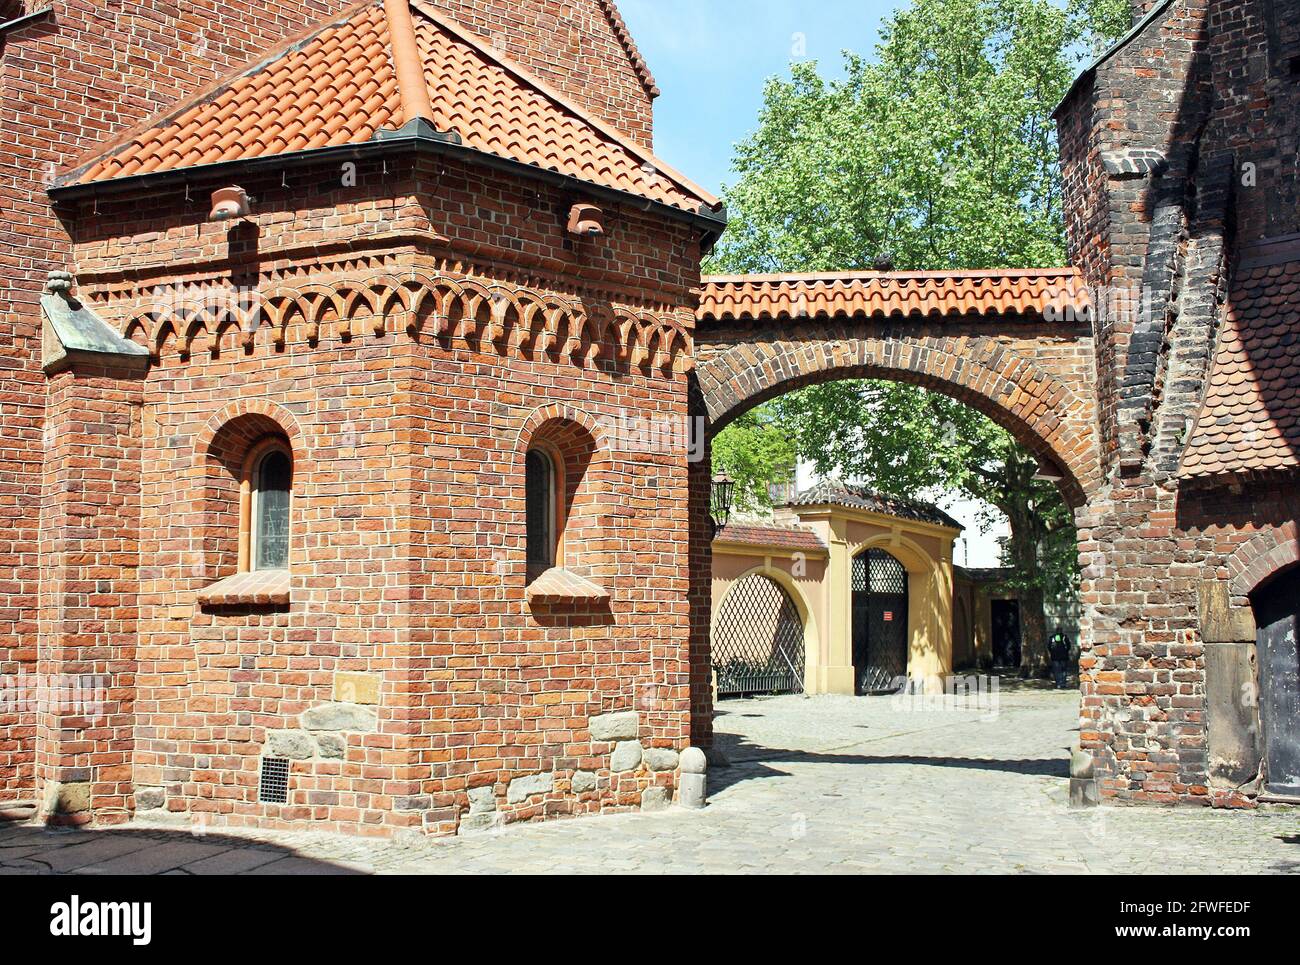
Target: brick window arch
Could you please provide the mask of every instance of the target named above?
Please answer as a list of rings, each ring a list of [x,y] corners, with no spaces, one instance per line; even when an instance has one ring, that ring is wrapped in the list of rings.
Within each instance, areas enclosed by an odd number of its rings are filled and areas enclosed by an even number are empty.
[[[292,492],[305,468],[301,434],[265,412],[243,410],[214,425],[203,443],[201,464],[203,497],[202,530],[204,579],[215,582],[199,597],[202,601],[224,603],[243,600],[245,585],[263,586],[269,578],[288,586],[288,571],[294,557],[296,535],[293,522],[297,506]],[[222,584],[236,576],[249,578],[236,583],[239,592],[231,594]]]
[[[608,553],[600,553],[602,492],[607,483],[607,456],[592,431],[581,423],[561,415],[542,419],[521,440],[522,457],[518,479],[523,495],[523,544],[527,567],[528,584],[549,569],[560,568],[588,578],[600,577],[609,566]]]

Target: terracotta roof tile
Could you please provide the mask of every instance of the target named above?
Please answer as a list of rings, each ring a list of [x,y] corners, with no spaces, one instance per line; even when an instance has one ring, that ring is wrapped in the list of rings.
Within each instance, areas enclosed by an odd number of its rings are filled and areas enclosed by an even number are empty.
[[[766,524],[743,522],[729,522],[718,530],[714,537],[714,542],[718,542],[765,547],[787,547],[793,550],[814,551],[821,552],[826,550],[826,546],[812,530],[806,527],[794,525]]]
[[[956,316],[972,314],[1040,315],[1053,312],[1057,318],[1074,319],[1085,318],[1090,304],[1085,285],[1074,268],[934,272],[874,272],[704,276],[698,317],[702,320],[787,319],[810,316]]]
[[[383,4],[372,0],[285,45],[253,67],[227,79],[137,131],[61,180],[59,185],[92,183],[133,175],[371,141],[379,129],[396,130],[405,124]],[[464,28],[416,0],[411,4],[437,130],[457,133],[466,147],[692,211],[702,206],[719,209],[721,203],[622,134],[589,115]]]
[[[963,525],[933,504],[882,495],[864,487],[832,480],[823,480],[799,495],[788,504],[792,507],[803,507],[833,505],[857,508],[895,517],[932,523],[937,525],[961,529]]]
[[[1300,467],[1300,245],[1295,245],[1285,262],[1278,262],[1275,255],[1258,260],[1244,259],[1236,272],[1209,377],[1205,399],[1183,455],[1180,472],[1183,478],[1289,470]]]

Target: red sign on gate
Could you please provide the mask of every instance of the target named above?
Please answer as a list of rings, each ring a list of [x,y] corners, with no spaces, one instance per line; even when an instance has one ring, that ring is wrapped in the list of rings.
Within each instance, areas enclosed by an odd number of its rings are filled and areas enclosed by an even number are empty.
[[[893,618],[893,611],[883,611],[883,620],[886,622],[892,622]]]

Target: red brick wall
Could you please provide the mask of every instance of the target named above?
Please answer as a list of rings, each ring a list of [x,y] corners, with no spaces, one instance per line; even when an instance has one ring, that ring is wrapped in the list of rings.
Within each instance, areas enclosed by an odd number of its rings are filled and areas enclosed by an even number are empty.
[[[41,580],[38,670],[48,685],[56,687],[38,711],[37,790],[41,798],[70,794],[62,820],[83,824],[90,819],[84,800],[94,800],[100,823],[118,823],[128,818],[132,789],[132,753],[136,722],[134,703],[137,666],[137,572],[140,561],[140,370],[85,360],[74,370],[64,370],[51,378],[46,412],[47,462],[40,525]],[[67,706],[76,684],[93,684],[95,706]],[[88,797],[77,800],[73,789],[80,787]]]
[[[248,348],[239,327],[180,325],[178,334],[154,321],[130,329],[142,344],[162,346],[142,388],[139,645],[134,699],[139,730],[134,752],[135,788],[163,789],[167,808],[221,821],[271,823],[310,819],[337,830],[454,832],[468,805],[468,788],[491,785],[508,820],[635,805],[651,783],[672,788],[672,771],[610,773],[610,745],[589,738],[589,717],[621,709],[640,712],[642,745],[680,750],[689,740],[688,482],[685,452],[637,452],[604,427],[619,418],[687,416],[686,347],[669,370],[622,357],[626,340],[608,319],[640,310],[689,322],[700,250],[692,230],[606,203],[606,236],[570,246],[562,226],[569,196],[474,171],[458,163],[389,159],[386,167],[362,164],[355,188],[329,190],[337,170],[297,171],[244,182],[256,201],[253,230],[206,222],[202,205],[185,206],[183,189],[81,206],[70,214],[82,295],[121,328],[150,306],[154,287],[173,281],[252,286],[261,292],[424,271],[533,288],[562,303],[578,297],[600,335],[590,347],[576,328],[553,344],[492,328],[493,301],[446,331],[432,311],[362,311],[343,323],[326,311],[314,341],[308,321],[295,315],[277,348],[275,325],[256,330]],[[231,572],[232,455],[218,429],[249,407],[263,426],[280,425],[295,453],[290,607],[197,606],[196,593]],[[565,563],[610,592],[608,605],[547,606],[525,602],[523,456],[532,432],[569,416],[596,445],[575,492]],[[366,672],[383,680],[373,728],[348,734],[345,756],[295,760],[289,805],[257,803],[257,771],[270,732],[301,729],[301,713],[330,703],[338,671]],[[505,797],[511,779],[553,773],[553,789],[512,804]],[[572,793],[576,771],[597,774],[596,790]]]
[[[39,577],[37,533],[45,382],[39,370],[38,299],[46,272],[70,262],[65,226],[49,208],[44,186],[96,145],[164,109],[216,77],[255,61],[266,48],[349,5],[343,0],[183,0],[174,4],[143,4],[128,11],[105,0],[72,0],[58,4],[54,16],[7,33],[0,59],[0,305],[0,416],[6,428],[0,443],[0,511],[11,523],[0,535],[0,564],[4,593],[0,608],[0,674],[10,676],[35,668],[35,621]],[[506,49],[593,111],[649,143],[651,104],[612,22],[595,4],[528,3],[528,17],[511,16],[521,5],[491,0],[447,4],[452,13],[489,30]],[[33,791],[33,717],[0,713],[0,801],[27,796]],[[579,68],[566,76],[563,65]]]
[[[1133,320],[1103,316],[1096,320],[1100,425],[1107,484],[1078,515],[1083,576],[1082,741],[1094,753],[1104,794],[1121,799],[1230,804],[1249,803],[1235,788],[1216,782],[1206,714],[1222,682],[1208,677],[1198,594],[1203,584],[1230,583],[1256,539],[1269,548],[1291,543],[1299,510],[1289,481],[1276,479],[1210,479],[1191,486],[1177,478],[1177,457],[1198,401],[1222,308],[1221,258],[1228,266],[1243,243],[1297,231],[1295,157],[1300,113],[1290,64],[1300,49],[1300,29],[1265,0],[1177,0],[1143,34],[1101,66],[1062,110],[1060,133],[1071,261],[1097,286],[1145,287],[1151,302],[1144,347],[1138,348]],[[1102,159],[1143,149],[1159,152],[1167,166],[1159,177],[1108,174]],[[1120,393],[1145,378],[1147,426],[1129,426]],[[1180,206],[1171,231],[1153,225],[1152,213],[1161,203]],[[1130,366],[1130,354],[1147,351],[1153,372]],[[1166,267],[1174,282],[1165,289],[1149,285]],[[1145,442],[1120,459],[1124,435]],[[1219,694],[1219,706],[1235,706],[1240,695]],[[1245,593],[1232,591],[1232,604],[1248,609]]]

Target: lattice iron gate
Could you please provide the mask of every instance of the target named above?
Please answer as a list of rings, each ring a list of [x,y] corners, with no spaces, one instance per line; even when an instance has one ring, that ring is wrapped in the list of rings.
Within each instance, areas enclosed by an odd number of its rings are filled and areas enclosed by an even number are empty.
[[[796,605],[784,588],[770,578],[751,573],[736,583],[723,600],[712,631],[711,655],[719,695],[766,693],[801,693],[804,688],[804,627]]]
[[[884,550],[872,549],[855,556],[852,568],[852,640],[856,687],[859,694],[896,692],[907,672],[908,636],[908,575],[901,562]]]

